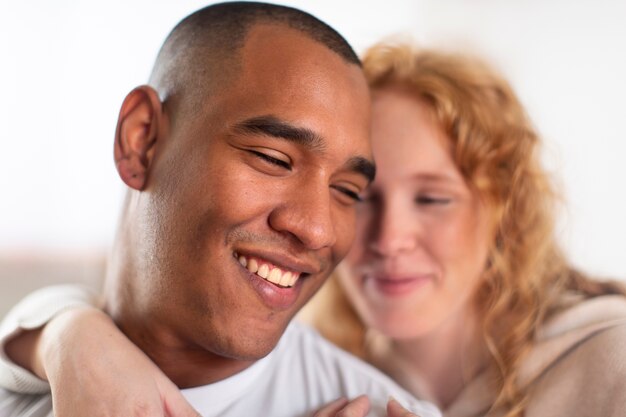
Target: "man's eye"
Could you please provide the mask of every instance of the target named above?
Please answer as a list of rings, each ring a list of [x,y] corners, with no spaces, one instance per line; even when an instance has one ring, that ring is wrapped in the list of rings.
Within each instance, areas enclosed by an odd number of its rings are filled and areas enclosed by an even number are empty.
[[[415,198],[415,202],[420,205],[445,205],[451,202],[451,199],[447,198],[431,197],[433,196],[423,195],[419,195]]]
[[[333,186],[335,189],[348,197],[355,202],[359,202],[363,201],[360,195],[356,192],[341,186]]]
[[[291,171],[292,168],[291,168],[290,164],[280,159],[278,159],[261,152],[253,150],[250,150],[250,152],[258,157],[263,160],[269,163],[286,169]]]

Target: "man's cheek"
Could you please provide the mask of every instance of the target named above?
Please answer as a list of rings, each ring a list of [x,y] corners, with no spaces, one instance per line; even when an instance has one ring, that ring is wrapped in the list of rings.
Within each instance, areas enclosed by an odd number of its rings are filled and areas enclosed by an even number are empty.
[[[333,267],[346,256],[353,244],[355,238],[356,224],[355,217],[351,216],[346,218],[336,226],[337,241],[333,249]]]

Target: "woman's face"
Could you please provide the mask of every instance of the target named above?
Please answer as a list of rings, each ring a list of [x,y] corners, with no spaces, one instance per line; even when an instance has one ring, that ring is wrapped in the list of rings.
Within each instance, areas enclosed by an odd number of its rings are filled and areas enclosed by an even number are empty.
[[[356,240],[342,267],[340,282],[365,323],[392,338],[403,339],[422,337],[446,324],[472,313],[471,301],[484,269],[492,236],[488,210],[469,188],[451,157],[449,139],[434,118],[428,105],[409,92],[389,87],[373,91],[373,118],[372,137],[374,154],[378,168],[376,179],[364,202],[359,203]]]

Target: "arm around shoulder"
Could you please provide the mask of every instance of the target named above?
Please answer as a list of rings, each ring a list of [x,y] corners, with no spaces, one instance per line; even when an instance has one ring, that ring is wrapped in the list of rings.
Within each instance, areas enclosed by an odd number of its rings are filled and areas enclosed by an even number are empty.
[[[43,371],[42,366],[34,361],[40,340],[40,330],[54,318],[65,312],[81,308],[98,306],[98,297],[85,287],[77,285],[60,285],[62,286],[47,287],[30,294],[19,303],[9,312],[0,325],[0,387],[20,393],[41,393],[49,391],[49,384],[41,378]]]

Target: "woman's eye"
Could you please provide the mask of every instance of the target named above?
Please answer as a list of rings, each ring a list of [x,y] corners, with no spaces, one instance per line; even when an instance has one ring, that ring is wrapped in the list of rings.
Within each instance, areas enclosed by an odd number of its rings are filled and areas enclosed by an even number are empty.
[[[423,205],[444,205],[450,203],[451,199],[447,198],[436,197],[426,195],[422,196],[417,196],[414,201],[418,204]]]
[[[291,165],[287,162],[277,158],[275,158],[266,154],[265,153],[253,150],[250,150],[251,153],[268,163],[284,168],[291,171]]]

